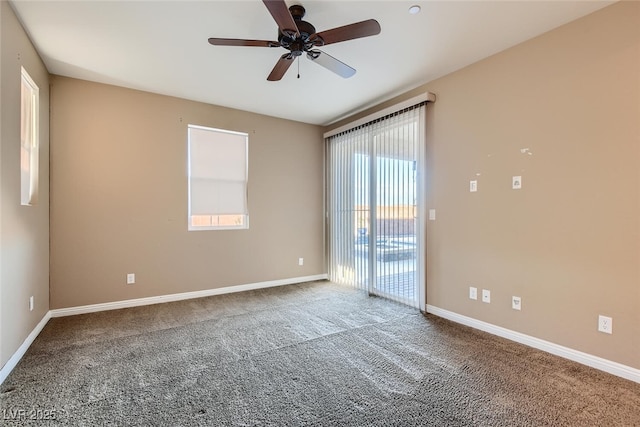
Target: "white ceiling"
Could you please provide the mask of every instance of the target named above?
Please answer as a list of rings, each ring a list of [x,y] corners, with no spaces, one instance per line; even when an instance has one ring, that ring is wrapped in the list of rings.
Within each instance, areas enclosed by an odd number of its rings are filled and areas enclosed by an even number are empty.
[[[281,82],[268,82],[266,78],[281,54],[287,52],[282,48],[238,47],[211,46],[206,40],[211,37],[277,40],[277,26],[261,1],[167,1],[149,0],[127,1],[52,1],[12,0],[13,6],[51,73],[66,76],[127,87],[315,124],[328,124],[344,116],[392,97],[613,3],[609,1],[583,0],[423,1],[333,1],[323,0],[287,1],[288,5],[301,4],[308,10],[304,19],[321,31],[371,18],[378,20],[382,29],[379,35],[325,46],[322,50],[357,69],[355,76],[345,80],[303,57],[300,61],[300,79],[296,78],[298,64],[293,64]],[[421,13],[411,16],[407,9],[413,4],[422,5]]]

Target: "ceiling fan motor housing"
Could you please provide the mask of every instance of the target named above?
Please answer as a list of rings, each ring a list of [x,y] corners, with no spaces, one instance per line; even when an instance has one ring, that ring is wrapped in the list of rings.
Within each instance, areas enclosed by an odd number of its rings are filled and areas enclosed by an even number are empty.
[[[298,32],[301,34],[297,37],[292,37],[279,31],[278,40],[281,46],[291,51],[291,53],[294,57],[301,56],[304,52],[308,51],[313,47],[314,43],[308,40],[310,36],[316,33],[315,27],[311,24],[302,20],[306,12],[303,6],[299,5],[292,5],[289,10],[297,26]]]

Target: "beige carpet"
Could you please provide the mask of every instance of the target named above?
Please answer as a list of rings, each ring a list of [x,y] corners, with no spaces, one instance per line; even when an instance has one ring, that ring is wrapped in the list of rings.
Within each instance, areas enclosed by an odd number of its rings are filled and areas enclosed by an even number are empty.
[[[640,385],[473,329],[467,328],[358,291],[323,281],[144,307],[52,319],[0,389],[0,425],[198,425],[269,426],[274,425],[365,426],[640,426]]]

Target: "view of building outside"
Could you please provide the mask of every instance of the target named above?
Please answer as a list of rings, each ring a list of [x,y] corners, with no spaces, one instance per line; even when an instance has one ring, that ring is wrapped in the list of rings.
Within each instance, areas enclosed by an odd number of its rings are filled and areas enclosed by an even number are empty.
[[[417,209],[424,202],[418,194],[422,189],[422,164],[424,141],[424,104],[419,104],[332,136],[328,138],[329,277],[334,281],[366,290],[372,294],[389,298],[416,307],[420,306],[421,290],[417,283],[422,280],[423,213]]]
[[[392,296],[413,297],[416,268],[416,226],[417,216],[415,172],[415,160],[411,160],[380,157],[375,158],[376,187],[375,191],[377,202],[373,210],[370,205],[371,191],[369,183],[373,181],[369,173],[371,159],[368,155],[356,154],[354,158],[355,166],[355,182],[354,193],[355,203],[353,212],[355,228],[354,241],[358,257],[356,264],[366,282],[370,282],[369,258],[372,219],[371,215],[375,211],[375,287],[379,292]]]

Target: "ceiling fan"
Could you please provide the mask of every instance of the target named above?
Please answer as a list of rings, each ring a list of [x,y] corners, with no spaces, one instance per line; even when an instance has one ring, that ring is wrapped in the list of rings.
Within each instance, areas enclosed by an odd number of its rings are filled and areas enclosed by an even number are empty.
[[[262,0],[276,22],[279,30],[277,41],[218,38],[209,38],[208,42],[213,45],[222,46],[244,46],[278,48],[282,47],[288,50],[278,61],[268,77],[267,81],[277,81],[281,79],[295,60],[306,52],[307,58],[345,78],[353,76],[357,70],[316,48],[322,46],[340,42],[379,34],[381,30],[379,23],[375,20],[371,19],[343,26],[320,32],[316,32],[315,27],[302,19],[306,13],[302,5],[292,5],[288,9],[284,0]]]

